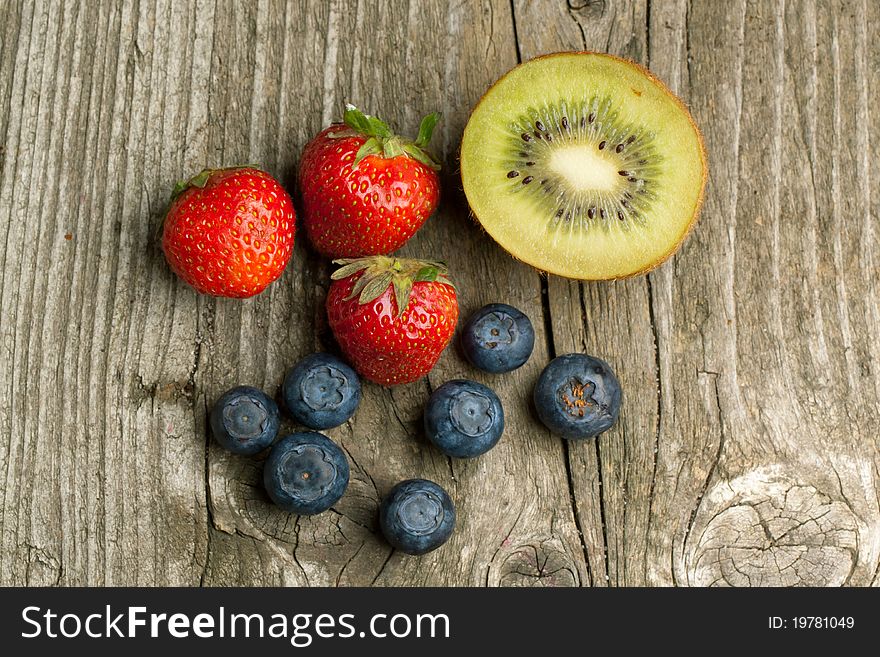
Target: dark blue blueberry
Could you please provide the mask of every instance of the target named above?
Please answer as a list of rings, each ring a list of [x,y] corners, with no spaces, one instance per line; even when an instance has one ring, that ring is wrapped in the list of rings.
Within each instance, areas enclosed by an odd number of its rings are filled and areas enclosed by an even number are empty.
[[[278,432],[279,422],[279,411],[275,402],[260,390],[247,386],[239,386],[224,393],[215,404],[210,414],[210,424],[216,440],[226,449],[237,454],[250,455],[256,454],[270,445]]]
[[[490,373],[498,373],[509,372],[522,366],[529,358],[533,350],[535,337],[534,330],[529,318],[519,310],[507,304],[490,304],[483,307],[470,317],[462,330],[461,339],[463,351],[467,359],[477,368]]]
[[[610,428],[617,420],[621,404],[622,394],[620,385],[611,367],[603,360],[584,354],[568,354],[556,358],[548,364],[541,374],[534,389],[534,404],[540,420],[554,433],[564,438],[571,439],[594,437]]]
[[[431,394],[426,406],[424,416],[425,432],[430,441],[447,455],[460,458],[475,457],[488,451],[499,441],[504,429],[504,412],[498,396],[489,388],[477,382],[466,380],[452,380],[442,385]]]
[[[361,385],[358,376],[354,370],[336,356],[324,353],[315,353],[301,360],[287,373],[282,386],[282,396],[286,407],[295,420],[311,429],[325,429],[339,426],[352,417],[361,399]]]
[[[348,462],[342,450],[331,440],[322,434],[314,432],[301,432],[284,437],[273,448],[264,466],[264,487],[273,502],[286,511],[300,515],[313,515],[325,511],[341,498],[348,485],[350,473]]]
[[[436,483],[422,479],[412,479],[398,483],[380,505],[380,526],[385,537],[394,548],[411,555],[420,555],[431,551],[439,547],[448,540],[452,533],[455,523],[455,510],[453,502],[446,491]]]

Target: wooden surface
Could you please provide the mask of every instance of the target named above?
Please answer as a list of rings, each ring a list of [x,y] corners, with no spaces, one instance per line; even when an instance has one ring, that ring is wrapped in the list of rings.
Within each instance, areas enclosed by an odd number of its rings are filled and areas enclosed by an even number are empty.
[[[306,2],[39,2],[0,1],[0,276],[0,584],[275,585],[880,585],[880,335],[878,227],[880,139],[880,4],[874,2],[625,0]],[[390,390],[369,385],[354,420],[329,433],[351,457],[352,485],[333,511],[297,519],[272,507],[259,486],[261,460],[227,455],[206,434],[206,410],[224,389],[245,382],[275,392],[286,369],[300,357],[331,345],[322,308],[330,269],[300,240],[284,277],[258,298],[244,302],[199,297],[171,274],[154,239],[173,182],[207,165],[258,162],[294,189],[298,156],[308,139],[340,113],[346,99],[412,133],[429,110],[445,112],[434,142],[445,164],[442,208],[404,249],[405,254],[446,259],[458,281],[463,316],[491,300],[513,303],[531,315],[539,335],[529,364],[507,377],[480,376],[450,347],[427,380]],[[540,275],[508,257],[470,220],[457,177],[456,149],[470,110],[488,85],[522,59],[569,48],[608,51],[646,64],[688,103],[706,139],[711,174],[701,221],[678,256],[645,278],[585,285]],[[565,444],[536,423],[527,403],[532,385],[550,356],[584,350],[610,360],[622,381],[626,400],[619,425],[595,441]],[[451,461],[427,444],[418,427],[428,390],[457,375],[492,384],[505,404],[509,428],[498,448],[476,461]],[[434,479],[449,490],[458,507],[459,527],[445,548],[418,559],[393,552],[376,532],[376,504],[395,482],[414,475]]]

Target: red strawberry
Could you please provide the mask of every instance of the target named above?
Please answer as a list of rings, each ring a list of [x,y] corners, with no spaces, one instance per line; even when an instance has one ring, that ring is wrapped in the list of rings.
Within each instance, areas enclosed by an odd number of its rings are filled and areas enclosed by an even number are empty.
[[[345,124],[334,124],[317,135],[305,148],[300,165],[299,182],[302,192],[306,230],[313,245],[320,253],[332,258],[386,254],[399,248],[416,232],[435,209],[439,198],[439,164],[425,151],[440,115],[436,113],[426,116],[421,123],[418,138],[413,142],[394,135],[385,123],[348,105],[344,116]]]
[[[164,221],[162,245],[167,260],[175,273],[199,292],[217,296],[244,298],[258,294],[281,275],[291,256],[295,233],[295,212],[289,195],[275,179],[267,173],[253,168],[230,168],[226,169],[207,169],[175,188],[171,205]]]
[[[446,267],[439,263],[375,256],[349,260],[337,260],[343,266],[334,273],[326,303],[330,327],[343,351],[358,372],[370,381],[387,386],[412,382],[429,372],[452,337],[459,316],[455,289],[447,277]]]

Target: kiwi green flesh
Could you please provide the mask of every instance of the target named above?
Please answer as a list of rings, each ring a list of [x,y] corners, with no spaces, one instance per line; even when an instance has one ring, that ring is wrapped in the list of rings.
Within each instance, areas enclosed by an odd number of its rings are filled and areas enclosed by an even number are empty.
[[[685,107],[657,81],[636,65],[609,56],[589,53],[567,53],[539,58],[515,68],[488,91],[469,119],[461,145],[461,170],[464,189],[472,210],[487,232],[512,255],[544,271],[584,280],[621,278],[651,269],[673,253],[686,235],[699,210],[706,173],[701,137]]]

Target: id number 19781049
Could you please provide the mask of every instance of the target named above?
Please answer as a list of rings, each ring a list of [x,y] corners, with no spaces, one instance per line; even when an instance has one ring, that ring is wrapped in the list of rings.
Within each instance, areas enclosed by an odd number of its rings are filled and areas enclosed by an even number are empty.
[[[768,619],[768,627],[771,629],[815,629],[819,630],[830,629],[853,629],[855,625],[855,619],[851,616],[796,616],[785,618],[778,616],[770,616]]]

